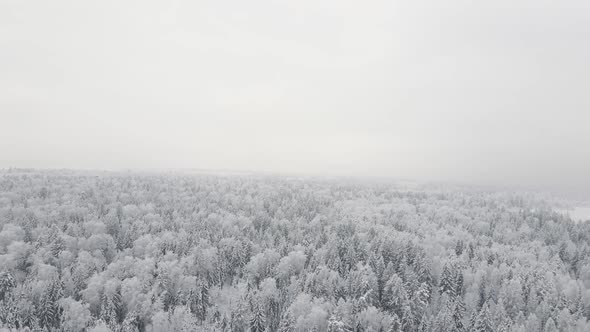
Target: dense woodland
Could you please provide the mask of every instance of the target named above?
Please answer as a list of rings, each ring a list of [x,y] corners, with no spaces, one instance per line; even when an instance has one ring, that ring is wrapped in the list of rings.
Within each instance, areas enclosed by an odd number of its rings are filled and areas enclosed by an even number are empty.
[[[13,170],[0,172],[0,328],[24,331],[230,331],[237,332],[284,331],[434,331],[521,332],[590,331],[590,223],[575,223],[550,209],[550,204],[531,194],[502,193],[470,189],[410,188],[393,185],[332,180],[237,176],[70,172]]]

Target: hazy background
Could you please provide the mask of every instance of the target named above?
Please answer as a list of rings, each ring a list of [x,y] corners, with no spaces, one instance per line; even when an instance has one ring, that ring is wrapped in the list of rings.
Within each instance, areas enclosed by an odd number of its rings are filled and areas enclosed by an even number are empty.
[[[224,1],[44,1],[0,0],[0,167],[73,168],[198,168],[264,171],[281,173],[380,176],[509,185],[530,185],[590,191],[590,2],[586,0],[403,1],[283,0]]]

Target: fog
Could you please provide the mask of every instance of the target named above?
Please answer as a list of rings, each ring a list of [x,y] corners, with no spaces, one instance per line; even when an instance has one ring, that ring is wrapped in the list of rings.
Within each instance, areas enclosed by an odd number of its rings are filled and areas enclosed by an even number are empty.
[[[0,167],[133,169],[183,168],[238,170],[293,174],[371,176],[584,190],[590,189],[590,93],[590,3],[586,1],[501,0],[497,1],[348,1],[336,0],[270,1],[28,1],[6,0],[0,2]]]

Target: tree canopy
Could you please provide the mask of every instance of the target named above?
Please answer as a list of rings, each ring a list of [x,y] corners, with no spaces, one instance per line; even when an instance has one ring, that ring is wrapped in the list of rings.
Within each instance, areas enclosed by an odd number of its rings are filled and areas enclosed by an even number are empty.
[[[383,331],[590,331],[590,223],[577,223],[551,209],[551,204],[539,195],[496,192],[482,190],[361,183],[352,181],[251,176],[227,176],[22,170],[0,173],[0,327],[25,331]]]

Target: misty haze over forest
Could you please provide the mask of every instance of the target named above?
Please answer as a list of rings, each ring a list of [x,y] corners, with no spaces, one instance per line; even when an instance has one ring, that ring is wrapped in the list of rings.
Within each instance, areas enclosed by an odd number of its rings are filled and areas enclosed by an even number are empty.
[[[253,0],[31,1],[1,0],[0,5],[0,332],[472,332],[590,332],[590,22],[590,2],[579,0],[412,1],[400,0]]]

